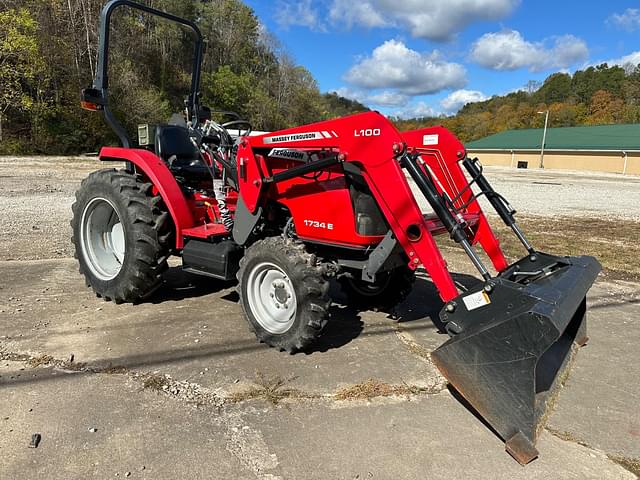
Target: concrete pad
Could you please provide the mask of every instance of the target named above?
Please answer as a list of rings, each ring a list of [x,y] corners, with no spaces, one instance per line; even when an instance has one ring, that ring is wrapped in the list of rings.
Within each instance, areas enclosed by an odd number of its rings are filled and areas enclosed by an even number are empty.
[[[182,471],[177,465],[183,460],[175,445],[204,442],[208,431],[212,454],[221,458],[219,478],[370,478],[449,478],[634,478],[599,452],[579,445],[579,441],[607,452],[637,458],[634,426],[638,419],[637,362],[631,358],[638,339],[636,284],[629,284],[621,294],[617,285],[597,284],[592,291],[590,316],[591,344],[578,355],[576,366],[560,398],[550,426],[568,441],[544,432],[538,444],[542,457],[524,469],[506,455],[502,442],[447,392],[366,402],[337,402],[327,398],[340,387],[374,378],[386,383],[427,385],[440,380],[427,354],[446,340],[433,322],[441,305],[431,283],[421,274],[410,297],[390,315],[378,312],[357,312],[337,305],[325,336],[310,353],[291,356],[258,344],[244,322],[233,287],[171,270],[165,286],[144,305],[117,305],[97,299],[85,286],[72,259],[46,261],[0,262],[0,350],[7,352],[45,354],[64,360],[73,352],[76,361],[98,366],[123,366],[139,372],[156,372],[226,392],[243,388],[257,372],[290,380],[287,386],[326,398],[319,401],[287,401],[275,408],[256,401],[224,406],[222,413],[210,409],[202,411],[142,390],[130,377],[86,374],[60,375],[50,369],[16,371],[16,365],[9,365],[10,375],[0,372],[0,418],[10,417],[35,399],[51,407],[50,425],[32,423],[27,415],[16,416],[12,429],[21,428],[26,443],[35,427],[57,436],[57,448],[66,448],[61,459],[50,459],[51,469],[43,464],[29,463],[32,453],[19,452],[9,468],[10,478],[26,466],[46,478],[58,477],[79,462],[79,479],[103,472],[93,469],[97,452],[65,463],[63,458],[90,447],[65,446],[60,439],[75,442],[81,419],[104,413],[104,425],[132,432],[103,441],[104,458],[112,463],[131,458],[119,451],[133,439],[134,451],[171,472],[166,478],[185,477],[184,470],[198,478],[209,460],[195,454],[184,454],[195,464]],[[152,423],[156,443],[157,458],[143,448],[144,425],[133,419],[133,411]],[[14,444],[0,438],[0,451],[18,452]],[[122,471],[134,471],[127,463]]]
[[[328,479],[449,479],[464,478],[504,480],[561,478],[590,479],[634,479],[634,475],[609,460],[605,454],[560,439],[544,432],[539,442],[542,457],[525,467],[519,465],[505,453],[503,443],[446,392],[437,395],[427,396],[407,402],[398,399],[372,402],[340,402],[330,407],[309,405],[259,409],[244,412],[241,417],[248,425],[260,431],[279,459],[283,478]]]
[[[161,479],[194,478],[256,479],[256,473],[233,453],[232,441],[225,424],[209,411],[202,411],[145,391],[125,376],[66,374],[59,372],[54,380],[49,369],[29,369],[20,371],[21,365],[3,361],[0,371],[0,449],[3,459],[0,463],[0,479],[53,479],[124,478],[127,472],[131,472],[130,478]],[[37,432],[43,436],[38,449],[29,448],[31,435]],[[50,378],[48,382],[37,382],[41,375]],[[19,378],[27,378],[26,382],[14,383]]]
[[[638,358],[638,346],[640,342],[640,292],[635,285],[635,294],[616,285],[600,284],[593,289],[588,314],[589,344],[579,352],[570,376],[558,399],[556,413],[550,418],[550,427],[604,451],[630,458],[640,458],[640,365]]]
[[[166,284],[147,302],[140,305],[117,305],[98,299],[86,288],[73,259],[48,261],[0,262],[3,277],[8,288],[1,292],[0,306],[5,312],[0,319],[0,327],[10,339],[5,339],[7,351],[46,354],[63,360],[73,353],[76,361],[105,366],[122,366],[142,371],[161,371],[182,380],[195,379],[205,387],[227,389],[241,383],[252,382],[258,372],[271,377],[277,376],[289,380],[290,386],[315,394],[330,394],[343,385],[360,382],[372,377],[390,384],[407,383],[425,386],[440,380],[433,364],[417,361],[396,335],[396,322],[383,313],[369,312],[360,313],[338,306],[333,308],[331,321],[320,341],[308,352],[291,356],[258,343],[246,324],[234,290],[229,285],[186,274],[177,268],[168,273]],[[425,321],[415,327],[435,331],[434,325]]]

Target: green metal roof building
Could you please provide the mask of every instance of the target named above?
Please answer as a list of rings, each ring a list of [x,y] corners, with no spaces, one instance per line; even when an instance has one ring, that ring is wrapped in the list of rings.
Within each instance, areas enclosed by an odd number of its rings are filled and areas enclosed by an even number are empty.
[[[575,170],[587,170],[640,175],[640,124],[548,128],[543,160],[541,150],[544,129],[527,129],[506,131],[482,139],[467,143],[466,147],[470,155],[477,155],[485,165],[505,165],[529,168],[537,168],[544,161],[544,168],[551,168]]]

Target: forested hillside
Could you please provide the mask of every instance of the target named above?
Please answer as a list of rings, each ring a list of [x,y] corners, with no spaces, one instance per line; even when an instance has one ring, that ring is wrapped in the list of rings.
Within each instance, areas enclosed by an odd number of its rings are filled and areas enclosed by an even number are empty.
[[[98,146],[115,140],[98,115],[79,109],[79,90],[90,85],[96,66],[99,13],[106,0],[0,0],[0,153],[37,153],[64,154],[95,151]],[[321,94],[313,77],[305,68],[295,64],[261,25],[251,9],[238,0],[148,0],[147,4],[197,22],[207,40],[201,90],[203,103],[217,109],[236,111],[253,122],[256,129],[272,130],[365,110],[361,104],[330,94]],[[123,9],[114,13],[110,62],[111,101],[115,111],[130,130],[140,123],[162,122],[181,108],[183,100],[189,89],[192,53],[191,38],[187,32],[162,20]]]
[[[551,127],[605,124],[636,123],[640,122],[640,66],[635,68],[614,66],[610,67],[605,64],[595,67],[591,67],[573,74],[557,73],[548,77],[542,85],[531,82],[526,89],[503,96],[496,96],[487,101],[469,104],[462,108],[458,114],[453,117],[404,120],[397,120],[397,124],[403,131],[427,125],[442,124],[453,131],[464,141],[470,141],[509,129],[540,128],[544,126],[544,116],[536,112],[550,110],[549,122]]]

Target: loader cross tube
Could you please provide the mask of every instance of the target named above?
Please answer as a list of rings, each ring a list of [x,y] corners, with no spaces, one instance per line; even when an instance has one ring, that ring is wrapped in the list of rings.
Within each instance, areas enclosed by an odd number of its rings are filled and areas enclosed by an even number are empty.
[[[294,167],[264,179],[264,183],[277,183],[292,179],[306,174],[320,171],[333,166],[337,165],[342,162],[337,155],[331,157],[313,162],[308,163],[300,166]]]

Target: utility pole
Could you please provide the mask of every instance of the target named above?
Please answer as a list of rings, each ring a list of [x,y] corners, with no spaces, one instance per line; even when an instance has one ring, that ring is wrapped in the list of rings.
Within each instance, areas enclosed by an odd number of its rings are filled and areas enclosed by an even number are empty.
[[[541,150],[541,154],[539,168],[544,169],[544,152],[546,143],[546,139],[548,126],[549,114],[549,110],[545,111],[547,112],[536,112],[539,114],[546,114],[545,118],[545,122],[542,141]]]

